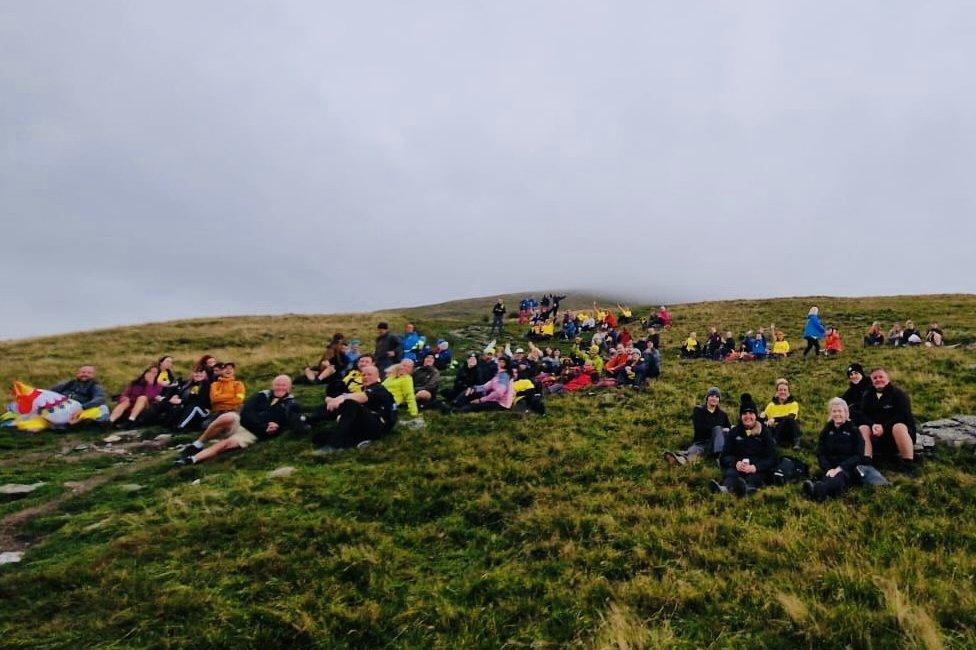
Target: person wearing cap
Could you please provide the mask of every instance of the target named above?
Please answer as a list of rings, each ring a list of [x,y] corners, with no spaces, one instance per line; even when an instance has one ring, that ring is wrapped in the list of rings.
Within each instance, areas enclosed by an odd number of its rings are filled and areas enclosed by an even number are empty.
[[[239,410],[244,402],[246,390],[245,383],[235,378],[236,365],[232,360],[222,363],[217,380],[213,381],[210,386],[211,419],[223,413]]]
[[[800,405],[791,394],[789,381],[784,378],[778,378],[775,383],[775,393],[771,400],[766,406],[760,417],[773,432],[775,440],[782,446],[791,446],[795,449],[799,449],[801,433],[798,421],[798,417]]]
[[[772,475],[779,462],[775,440],[771,431],[758,417],[758,409],[751,395],[744,393],[740,399],[740,422],[731,429],[726,437],[720,460],[723,473],[723,482],[710,481],[710,487],[713,491],[745,496],[757,490],[772,480]]]
[[[223,413],[216,418],[196,441],[185,446],[181,452],[181,457],[173,464],[180,465],[189,465],[202,462],[229,450],[246,448],[260,439],[266,439],[277,435],[290,427],[307,433],[307,426],[302,417],[301,410],[291,393],[292,379],[286,375],[279,375],[273,379],[270,390],[263,390],[250,397],[244,404],[240,414],[232,411]],[[204,447],[204,442],[223,435],[223,439],[209,447]]]
[[[855,423],[851,421],[847,403],[843,398],[835,397],[828,402],[828,421],[820,433],[817,450],[818,461],[824,477],[817,481],[808,480],[803,482],[802,491],[809,498],[816,501],[821,501],[838,496],[849,486],[856,484],[856,474],[858,465],[868,465],[871,461],[864,456],[864,441]]]
[[[710,458],[718,456],[724,448],[725,442],[725,436],[729,433],[731,426],[728,416],[720,407],[720,403],[722,395],[720,389],[714,386],[707,389],[704,404],[694,406],[691,416],[693,427],[693,438],[692,443],[685,451],[664,451],[664,458],[672,465],[683,465],[697,460],[700,456],[705,455]]]
[[[850,418],[855,424],[859,425],[863,423],[861,417],[861,407],[864,397],[868,391],[872,390],[872,386],[869,378],[865,376],[865,372],[863,367],[860,363],[854,362],[848,366],[846,372],[849,382],[848,386],[842,397],[848,405]]]
[[[374,360],[377,367],[381,372],[390,366],[397,363],[402,359],[403,353],[403,347],[401,339],[389,332],[388,322],[380,322],[377,326],[377,336],[375,341],[374,356]]]
[[[916,439],[916,427],[909,397],[904,391],[892,384],[886,369],[878,367],[871,371],[870,378],[873,389],[866,392],[861,403],[861,421],[859,429],[865,442],[865,455],[871,459],[878,455],[889,456],[897,454],[898,460],[897,471],[913,476],[917,471],[914,455],[914,447]]]
[[[435,366],[438,370],[443,371],[451,367],[453,363],[453,354],[450,348],[449,342],[443,339],[437,339],[434,352],[435,356]]]

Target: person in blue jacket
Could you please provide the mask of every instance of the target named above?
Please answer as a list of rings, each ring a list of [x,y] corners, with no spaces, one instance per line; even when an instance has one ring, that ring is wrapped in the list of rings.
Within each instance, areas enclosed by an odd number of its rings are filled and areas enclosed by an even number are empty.
[[[807,342],[807,346],[802,356],[806,357],[811,350],[815,350],[815,355],[820,355],[820,340],[824,337],[826,330],[819,316],[819,308],[815,306],[810,308],[807,319],[803,335]]]

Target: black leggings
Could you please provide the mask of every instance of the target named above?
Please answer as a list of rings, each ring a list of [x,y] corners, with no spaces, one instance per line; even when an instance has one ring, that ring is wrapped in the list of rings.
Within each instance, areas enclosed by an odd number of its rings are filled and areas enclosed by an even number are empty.
[[[803,354],[804,358],[813,348],[815,350],[815,354],[819,355],[820,351],[820,346],[819,339],[814,337],[808,336],[805,338],[807,342],[807,346]]]

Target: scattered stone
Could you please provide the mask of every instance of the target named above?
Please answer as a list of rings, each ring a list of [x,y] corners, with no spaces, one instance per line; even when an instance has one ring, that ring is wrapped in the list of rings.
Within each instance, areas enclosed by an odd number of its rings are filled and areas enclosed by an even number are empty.
[[[403,426],[409,429],[416,430],[420,429],[426,426],[424,419],[420,417],[417,417],[412,419],[402,421]]]
[[[127,484],[120,485],[120,489],[126,492],[135,492],[143,489],[145,487],[138,484],[132,483]]]
[[[39,482],[32,484],[6,484],[0,487],[0,495],[11,498],[19,498],[31,493],[41,486],[45,485],[45,482]]]
[[[121,436],[114,434],[103,438],[103,442],[110,444],[112,443],[119,442],[123,439]]]
[[[282,466],[268,473],[268,478],[286,478],[292,475],[296,470],[296,468],[289,466]]]
[[[201,484],[201,479],[198,478],[191,482],[190,484],[195,486]]]
[[[62,485],[66,488],[76,491],[83,488],[85,485],[85,483],[81,481],[66,481]]]
[[[918,452],[928,451],[934,449],[936,445],[936,441],[934,437],[920,433],[918,433],[916,437],[915,450]]]
[[[968,415],[955,415],[951,417],[924,423],[921,428],[920,435],[916,438],[930,437],[934,440],[934,444],[957,448],[968,446],[976,446],[976,416]],[[917,439],[916,448],[919,444]]]
[[[92,445],[86,444],[81,444],[74,447],[74,451],[83,451],[88,450],[91,446]]]
[[[153,440],[162,443],[168,442],[172,437],[172,434],[168,434],[164,433],[165,434],[160,434],[154,437]]]
[[[0,553],[0,565],[4,564],[13,563],[17,563],[21,561],[23,556],[23,552],[8,552],[10,551]]]
[[[113,447],[110,445],[103,447],[96,447],[95,449],[100,452],[112,455],[130,455],[129,451],[123,448],[117,447]]]

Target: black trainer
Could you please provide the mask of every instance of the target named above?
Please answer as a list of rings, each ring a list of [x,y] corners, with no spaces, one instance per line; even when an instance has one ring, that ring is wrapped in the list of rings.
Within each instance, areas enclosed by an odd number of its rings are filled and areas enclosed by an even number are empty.
[[[194,455],[200,451],[202,451],[202,448],[196,447],[193,443],[189,443],[182,448],[180,452],[181,458],[187,458]]]
[[[717,481],[713,480],[709,480],[709,486],[710,490],[714,493],[728,493],[728,489]]]
[[[802,492],[808,499],[815,500],[814,482],[810,480],[802,481],[801,488]]]

